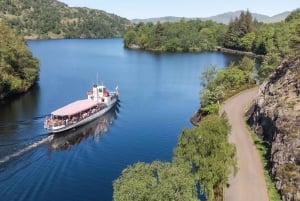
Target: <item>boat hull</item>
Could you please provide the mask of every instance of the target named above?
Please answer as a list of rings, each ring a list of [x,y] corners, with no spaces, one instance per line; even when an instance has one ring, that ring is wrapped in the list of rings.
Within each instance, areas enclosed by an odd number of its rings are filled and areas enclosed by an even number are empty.
[[[49,133],[58,133],[66,131],[79,127],[88,123],[100,117],[109,111],[112,107],[116,105],[117,101],[117,99],[115,99],[115,100],[110,103],[112,104],[106,105],[108,106],[95,113],[86,118],[71,125],[65,126],[67,125],[62,125],[55,127],[50,128],[46,128],[46,129],[48,132]]]

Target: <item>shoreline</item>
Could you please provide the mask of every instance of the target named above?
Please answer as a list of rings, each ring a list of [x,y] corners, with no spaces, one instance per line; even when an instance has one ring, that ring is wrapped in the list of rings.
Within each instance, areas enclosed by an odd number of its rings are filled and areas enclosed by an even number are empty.
[[[253,58],[259,59],[263,59],[264,57],[264,55],[258,55],[252,52],[249,52],[237,50],[227,48],[219,46],[217,46],[213,49],[215,50],[199,51],[188,51],[184,53],[194,53],[211,52],[219,52],[231,54],[236,55],[242,55],[247,56]],[[158,52],[175,53],[182,53],[181,51],[169,52],[153,49],[142,49],[139,45],[135,44],[130,44],[129,46],[125,46],[126,48],[134,50],[140,50],[152,52]]]
[[[263,59],[264,57],[264,55],[259,55],[252,53],[254,52],[249,52],[237,50],[227,48],[218,46],[219,47],[216,47],[215,51],[220,52],[232,54],[239,55],[244,55],[250,57],[259,59]]]

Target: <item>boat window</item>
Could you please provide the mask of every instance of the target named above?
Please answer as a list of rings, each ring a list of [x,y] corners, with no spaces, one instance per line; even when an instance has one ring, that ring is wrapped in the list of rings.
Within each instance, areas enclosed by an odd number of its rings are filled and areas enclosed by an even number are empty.
[[[102,92],[102,89],[100,88],[99,87],[99,92],[103,93]]]

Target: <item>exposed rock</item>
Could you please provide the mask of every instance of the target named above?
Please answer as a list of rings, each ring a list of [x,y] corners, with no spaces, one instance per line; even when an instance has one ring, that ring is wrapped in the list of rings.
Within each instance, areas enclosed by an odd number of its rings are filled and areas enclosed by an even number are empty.
[[[201,108],[197,110],[190,119],[190,121],[194,126],[198,126],[202,118],[203,114],[203,111],[202,113]]]
[[[248,122],[254,130],[262,139],[270,144],[269,157],[270,173],[275,182],[276,187],[280,193],[284,201],[300,201],[300,57],[289,62],[284,61],[269,78],[265,83],[261,85],[260,89],[255,102],[252,108],[251,115]]]
[[[139,45],[135,44],[130,44],[128,48],[133,49],[140,49],[141,47]]]

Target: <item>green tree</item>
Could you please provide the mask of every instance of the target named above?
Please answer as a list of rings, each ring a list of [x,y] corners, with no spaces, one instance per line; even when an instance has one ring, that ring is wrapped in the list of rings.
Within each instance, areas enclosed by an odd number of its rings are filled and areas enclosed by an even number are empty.
[[[223,86],[221,85],[216,85],[216,84],[215,80],[218,74],[218,71],[216,66],[211,64],[210,68],[209,68],[202,72],[200,79],[200,83],[202,87],[202,89],[200,95],[200,99],[201,109],[204,114],[207,114],[218,113],[219,109],[219,102],[224,96]]]
[[[127,32],[126,33],[124,36],[124,43],[125,47],[129,47],[131,45],[136,43],[136,32],[133,30],[131,30]]]
[[[224,97],[224,89],[222,85],[210,89],[206,88],[202,90],[200,95],[201,101],[201,109],[204,115],[211,114],[218,114],[219,110],[219,103]]]
[[[285,22],[289,22],[296,21],[300,20],[300,8],[297,9],[290,14],[290,15],[286,17]]]
[[[253,41],[253,36],[251,35],[246,35],[251,33],[253,29],[253,22],[251,13],[248,11],[245,13],[243,10],[238,18],[235,18],[235,20],[230,22],[229,25],[225,38],[224,46],[229,48],[241,50],[248,50],[253,46],[249,44],[249,43],[252,38]]]
[[[239,48],[240,39],[239,36],[239,32],[236,30],[240,29],[238,27],[238,18],[235,18],[235,20],[231,21],[229,24],[228,30],[225,36],[224,46],[228,48],[237,49]]]
[[[265,79],[266,78],[274,71],[275,67],[279,65],[280,63],[280,58],[278,53],[270,53],[268,54],[267,54],[258,71],[259,76],[261,79]]]
[[[229,143],[227,139],[230,128],[226,119],[218,116],[219,115],[209,115],[201,120],[200,126],[189,129],[184,129],[179,137],[178,145],[174,151],[174,163],[189,169],[193,174],[196,180],[201,185],[201,190],[205,195],[208,201],[217,200],[222,200],[223,192],[223,188],[226,184],[227,178],[233,167],[236,171],[236,151],[235,146]]]
[[[251,33],[253,28],[253,22],[251,13],[247,10],[246,13],[242,11],[239,18],[239,26],[240,36],[242,36],[242,37],[249,33]]]
[[[113,183],[114,191],[113,197],[114,201],[161,201],[165,200],[180,201],[188,200],[189,201],[197,201],[197,193],[194,179],[193,179],[191,174],[185,169],[171,164],[158,161],[155,161],[150,164],[140,162],[128,167],[122,171],[122,175]]]
[[[296,29],[294,36],[293,34],[291,42],[291,46],[295,51],[296,56],[298,54],[300,54],[300,21],[299,23],[295,25],[295,31]]]
[[[243,57],[243,59],[238,63],[237,68],[239,68],[240,69],[251,73],[255,67],[255,60],[251,59],[248,57]]]
[[[258,54],[264,55],[268,54],[268,53],[276,50],[273,42],[274,34],[274,29],[272,26],[268,25],[264,26],[262,26],[257,29],[256,32],[256,36],[253,47],[254,47],[254,52]]]
[[[245,71],[235,67],[236,66],[232,66],[224,70],[220,70],[217,77],[216,78],[215,82],[219,85],[222,85],[227,92],[231,91],[232,90],[236,90],[238,89],[248,82],[248,77],[246,72]]]
[[[241,47],[246,51],[251,51],[252,49],[253,43],[255,39],[255,33],[252,32],[245,35],[245,36],[241,38],[240,43]]]
[[[208,68],[202,72],[200,79],[200,83],[203,88],[212,88],[216,86],[210,86],[216,77],[218,72],[217,67],[216,65],[211,65],[210,68]]]
[[[0,22],[0,99],[2,99],[12,95],[25,92],[37,81],[38,77],[39,67],[39,63],[37,59],[32,56],[32,54],[26,45],[23,39],[16,35],[16,33],[7,26]]]

